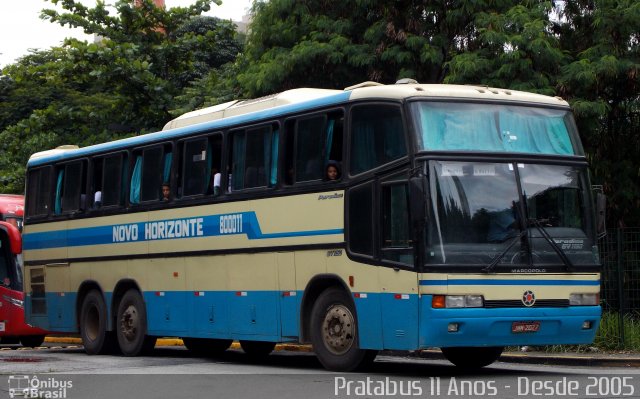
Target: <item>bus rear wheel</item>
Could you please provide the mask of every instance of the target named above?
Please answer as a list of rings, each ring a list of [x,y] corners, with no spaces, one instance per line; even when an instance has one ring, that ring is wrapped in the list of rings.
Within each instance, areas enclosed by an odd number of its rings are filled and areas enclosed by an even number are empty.
[[[460,368],[473,369],[481,368],[489,365],[495,362],[500,356],[504,348],[502,347],[452,347],[448,348],[441,348],[443,355],[453,364]]]
[[[143,353],[149,352],[155,345],[156,338],[147,336],[147,321],[145,304],[140,294],[137,290],[131,289],[125,293],[120,302],[118,307],[116,329],[117,327],[117,338],[119,346],[124,356],[137,356]]]
[[[276,344],[274,342],[260,341],[240,341],[240,345],[245,353],[250,356],[255,358],[259,358],[268,356],[274,349]]]
[[[351,371],[366,366],[374,360],[377,351],[360,349],[358,343],[358,328],[353,304],[351,298],[344,290],[334,287],[326,290],[319,296],[313,307],[311,315],[311,339],[315,353],[323,366],[327,369],[335,371]]]
[[[80,333],[85,351],[88,355],[104,354],[111,351],[115,345],[113,334],[107,331],[107,322],[108,318],[107,311],[107,307],[101,292],[95,288],[87,293],[83,300],[80,312]]]
[[[25,347],[37,347],[41,346],[44,341],[45,337],[44,335],[35,335],[31,336],[24,336],[20,337],[20,343]]]
[[[186,348],[194,354],[201,356],[216,356],[221,354],[227,350],[230,346],[233,340],[217,339],[195,338],[190,338],[186,337],[182,339]]]

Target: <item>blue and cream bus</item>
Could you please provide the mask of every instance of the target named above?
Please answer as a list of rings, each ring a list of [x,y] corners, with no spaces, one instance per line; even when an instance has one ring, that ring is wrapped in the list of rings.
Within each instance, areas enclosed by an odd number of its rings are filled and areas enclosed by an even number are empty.
[[[331,370],[353,370],[373,360],[379,349],[408,350],[439,347],[450,361],[459,366],[482,367],[498,359],[504,346],[591,343],[599,323],[599,262],[593,201],[586,160],[568,104],[559,98],[485,87],[407,83],[388,85],[367,82],[343,90],[296,89],[254,100],[231,102],[179,116],[159,132],[83,148],[66,146],[33,155],[28,162],[24,235],[26,310],[29,324],[58,333],[79,333],[89,355],[118,350],[128,357],[152,348],[157,336],[180,336],[191,351],[212,354],[223,352],[236,339],[249,355],[267,355],[277,343],[311,343],[322,365]],[[336,180],[325,176],[330,165],[338,171]]]

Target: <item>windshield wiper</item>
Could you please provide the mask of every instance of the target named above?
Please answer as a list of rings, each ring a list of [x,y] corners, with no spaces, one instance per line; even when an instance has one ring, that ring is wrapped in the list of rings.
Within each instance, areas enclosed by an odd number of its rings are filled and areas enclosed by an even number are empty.
[[[526,229],[520,232],[517,236],[513,237],[509,244],[497,257],[493,259],[489,265],[482,269],[482,271],[488,273],[492,272],[495,267],[500,263],[500,261],[509,250],[520,240],[528,233]]]
[[[529,223],[533,224],[538,230],[545,239],[551,246],[564,263],[567,271],[572,271],[574,267],[571,261],[566,254],[557,244],[542,225],[539,219],[529,218]]]

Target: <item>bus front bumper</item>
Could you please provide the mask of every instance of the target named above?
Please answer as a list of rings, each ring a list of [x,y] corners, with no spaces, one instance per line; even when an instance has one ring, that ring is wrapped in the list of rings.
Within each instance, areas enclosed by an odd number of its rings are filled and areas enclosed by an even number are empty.
[[[589,344],[593,342],[600,322],[601,310],[600,306],[573,306],[564,308],[496,308],[426,309],[421,319],[420,348],[435,347],[498,346],[544,345],[569,344]]]

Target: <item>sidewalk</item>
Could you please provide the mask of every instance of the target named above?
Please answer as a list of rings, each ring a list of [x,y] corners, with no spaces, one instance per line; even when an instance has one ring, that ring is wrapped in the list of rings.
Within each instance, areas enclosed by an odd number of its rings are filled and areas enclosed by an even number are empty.
[[[603,352],[583,353],[553,353],[538,351],[531,352],[504,352],[498,361],[511,363],[579,366],[618,367],[640,367],[640,353],[607,353]],[[382,351],[381,355],[404,357],[415,357],[441,360],[445,358],[438,348],[418,351]],[[312,352],[311,345],[287,344],[277,344],[275,351],[287,351]],[[51,343],[81,345],[81,338],[48,336],[44,342]],[[155,346],[183,346],[183,341],[178,338],[159,338]],[[230,349],[241,349],[239,343],[234,342]]]

